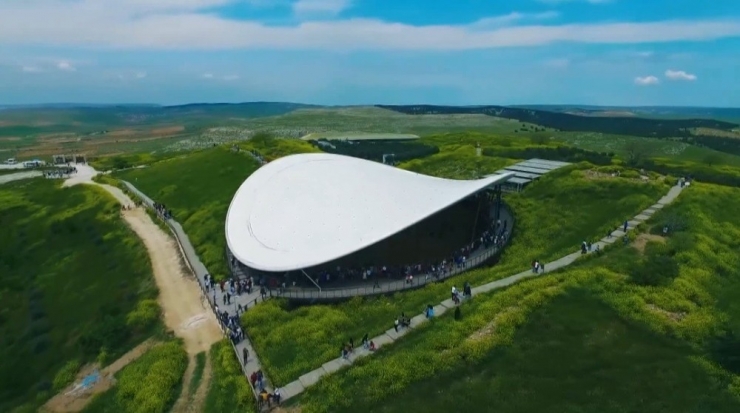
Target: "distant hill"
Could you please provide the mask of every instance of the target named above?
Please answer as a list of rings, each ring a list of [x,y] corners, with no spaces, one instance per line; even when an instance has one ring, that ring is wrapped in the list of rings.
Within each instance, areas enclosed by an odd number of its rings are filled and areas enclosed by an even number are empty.
[[[666,119],[687,118],[697,118],[722,120],[732,122],[740,122],[740,108],[685,107],[655,106],[642,106],[638,107],[620,106],[601,106],[579,105],[516,105],[510,107],[568,113],[586,116],[636,116]]]
[[[525,107],[483,106],[473,107],[440,106],[430,105],[410,105],[402,106],[378,105],[378,107],[412,115],[435,114],[482,114],[537,124],[546,127],[564,131],[595,132],[657,138],[680,137],[688,137],[697,136],[690,130],[698,128],[714,129],[726,131],[735,128],[738,124],[711,119],[652,119],[635,116],[598,116],[567,113],[560,111],[549,111]]]

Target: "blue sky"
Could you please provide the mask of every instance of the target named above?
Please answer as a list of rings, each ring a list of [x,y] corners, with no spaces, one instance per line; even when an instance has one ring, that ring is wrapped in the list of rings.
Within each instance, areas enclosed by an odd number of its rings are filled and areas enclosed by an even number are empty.
[[[156,0],[0,0],[0,105],[60,102],[113,103],[127,102],[173,104],[197,102],[284,101],[324,104],[565,104],[719,106],[740,107],[740,5],[737,0],[511,0]]]

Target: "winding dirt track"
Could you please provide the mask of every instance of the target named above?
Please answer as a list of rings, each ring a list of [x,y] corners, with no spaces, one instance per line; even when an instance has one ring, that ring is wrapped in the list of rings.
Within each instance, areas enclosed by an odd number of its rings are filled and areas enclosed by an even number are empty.
[[[190,360],[193,361],[195,354],[209,350],[212,344],[218,341],[223,337],[214,314],[209,309],[198,285],[192,274],[183,266],[178,248],[174,240],[153,221],[142,207],[122,211],[122,217],[143,242],[149,254],[156,284],[159,290],[158,300],[163,313],[164,324],[178,337],[182,338]],[[48,402],[44,410],[58,412],[76,412],[82,410],[94,394],[106,390],[109,386],[97,386],[90,391],[78,396],[66,396],[67,389]],[[98,173],[88,165],[77,165],[78,173],[64,183],[64,187],[79,184],[90,184],[102,187],[126,207],[134,207],[134,202],[118,188],[108,185],[94,183],[91,178]],[[144,353],[138,350],[137,357],[125,356],[113,363],[117,371]],[[193,368],[188,368],[183,383],[188,384],[191,378]],[[182,401],[178,401],[175,405],[183,405]]]
[[[199,287],[196,282],[182,267],[178,250],[174,240],[166,234],[153,222],[148,214],[141,208],[123,211],[123,216],[126,221],[143,241],[150,255],[156,282],[160,291],[159,300],[163,313],[165,323],[176,335],[184,340],[185,348],[189,355],[208,350],[212,344],[218,341],[223,337],[213,313],[204,306],[204,298]]]

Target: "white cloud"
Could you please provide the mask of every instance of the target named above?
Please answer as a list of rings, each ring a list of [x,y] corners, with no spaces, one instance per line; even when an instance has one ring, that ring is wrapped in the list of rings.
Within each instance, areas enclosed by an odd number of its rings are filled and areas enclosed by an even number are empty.
[[[135,73],[135,78],[140,79],[142,79],[148,76],[147,72],[142,71]]]
[[[307,16],[319,14],[335,16],[347,9],[351,6],[351,0],[298,0],[291,6],[295,15],[302,16]]]
[[[76,69],[72,64],[71,62],[64,60],[63,60],[56,63],[56,67],[60,70],[65,71],[76,71]]]
[[[211,73],[206,73],[202,75],[202,77],[207,79],[211,79],[215,76]]]
[[[22,66],[21,69],[23,72],[30,73],[37,73],[42,72],[42,69],[36,66]]]
[[[526,13],[514,12],[504,15],[485,18],[479,20],[469,26],[471,29],[483,29],[513,24],[523,20],[543,20],[557,18],[560,13],[553,11],[547,11],[549,12],[535,13]]]
[[[561,69],[569,67],[571,62],[570,59],[564,58],[559,58],[557,59],[552,59],[545,62],[544,64],[548,67]]]
[[[0,45],[34,45],[106,48],[211,50],[216,49],[317,49],[342,51],[364,49],[387,50],[466,50],[549,45],[558,42],[573,42],[597,44],[634,44],[679,41],[701,41],[740,36],[740,20],[678,20],[632,23],[628,22],[555,25],[521,25],[480,29],[487,19],[465,25],[415,25],[370,19],[353,19],[326,21],[308,21],[292,26],[269,26],[256,21],[231,20],[210,12],[213,8],[236,0],[164,0],[160,1],[136,0],[25,0],[21,2],[0,2]],[[325,11],[337,10],[324,6]]]
[[[681,70],[670,70],[670,69],[665,72],[665,77],[671,80],[696,81],[697,76],[686,72]]]
[[[538,0],[539,2],[549,4],[558,4],[576,2],[583,2],[593,4],[605,4],[614,2],[616,0]]]
[[[223,80],[230,81],[231,81],[239,79],[239,76],[237,75],[225,75],[227,76],[223,76]]]
[[[658,78],[654,76],[650,75],[648,76],[640,77],[636,77],[634,80],[635,84],[642,86],[656,85],[660,82]]]

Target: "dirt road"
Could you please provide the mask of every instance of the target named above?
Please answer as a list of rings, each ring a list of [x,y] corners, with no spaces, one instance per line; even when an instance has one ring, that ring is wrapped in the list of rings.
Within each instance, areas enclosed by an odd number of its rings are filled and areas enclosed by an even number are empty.
[[[143,242],[149,254],[156,284],[159,290],[158,302],[162,310],[165,324],[177,336],[182,338],[191,363],[197,353],[209,350],[212,344],[223,338],[215,316],[208,306],[194,277],[182,264],[178,247],[173,239],[160,228],[150,217],[143,208],[135,208],[132,200],[120,189],[109,185],[96,183],[91,180],[98,173],[92,167],[85,165],[77,165],[78,173],[64,182],[64,186],[83,184],[98,185],[108,192],[123,205],[132,209],[122,210],[122,217]],[[80,394],[71,394],[67,389],[53,398],[43,407],[41,411],[60,412],[79,412],[85,407],[93,395],[106,390],[113,385],[111,376],[148,350],[155,343],[147,342],[128,353],[101,371],[103,377],[93,388]],[[78,376],[78,382],[98,365],[85,366]],[[183,381],[188,384],[191,379],[193,366],[189,366]],[[177,402],[177,406],[187,406],[187,394],[184,391],[180,398],[186,398]],[[194,400],[202,404],[203,394]]]
[[[199,287],[196,282],[181,266],[179,253],[174,240],[162,231],[142,208],[136,208],[132,210],[123,211],[123,216],[126,221],[143,241],[149,253],[152,263],[155,279],[160,291],[159,300],[163,312],[165,324],[184,340],[186,351],[192,355],[208,350],[212,344],[218,341],[223,337],[214,314],[204,303],[204,298]]]
[[[176,242],[154,222],[142,207],[122,211],[123,218],[144,243],[150,256],[155,280],[159,290],[159,303],[162,310],[166,326],[184,340],[186,351],[192,356],[201,351],[207,351],[211,345],[223,338],[215,316],[205,303],[206,298],[202,296],[201,290],[193,276],[181,264],[181,258]],[[132,207],[135,203],[119,188],[104,184],[95,183],[91,179],[99,173],[87,165],[77,165],[77,173],[65,181],[64,185],[88,184],[97,185],[107,191],[123,205]]]

